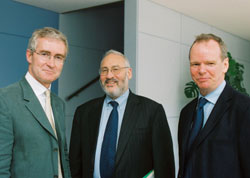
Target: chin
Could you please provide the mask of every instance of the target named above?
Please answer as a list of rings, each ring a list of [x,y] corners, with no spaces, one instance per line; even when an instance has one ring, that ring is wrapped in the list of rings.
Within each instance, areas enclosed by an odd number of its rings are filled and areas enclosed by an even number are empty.
[[[120,91],[118,90],[105,90],[105,93],[112,98],[118,98],[120,95]]]
[[[105,91],[108,93],[115,93],[117,91],[112,88],[105,87]]]
[[[117,96],[118,94],[118,92],[114,91],[107,91],[107,94],[111,96]]]
[[[211,84],[208,83],[210,82],[198,82],[196,83],[199,88],[206,88],[210,86]]]

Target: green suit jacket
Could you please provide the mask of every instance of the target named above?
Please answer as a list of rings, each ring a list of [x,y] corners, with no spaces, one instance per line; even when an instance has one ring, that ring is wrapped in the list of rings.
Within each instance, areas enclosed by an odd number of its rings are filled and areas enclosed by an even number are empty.
[[[64,103],[60,98],[53,94],[51,94],[51,100],[57,134],[57,138],[55,135],[43,109],[38,99],[35,95],[32,89],[24,77],[22,80],[7,87],[0,89],[0,178],[55,178],[58,174],[58,151],[60,151],[62,170],[64,178],[70,178],[70,173],[68,159],[68,155],[65,136]]]

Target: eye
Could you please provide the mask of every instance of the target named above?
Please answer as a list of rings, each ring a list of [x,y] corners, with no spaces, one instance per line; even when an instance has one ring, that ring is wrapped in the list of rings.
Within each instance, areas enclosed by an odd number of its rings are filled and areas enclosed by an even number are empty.
[[[44,57],[49,57],[51,55],[47,52],[43,52],[45,51],[41,52],[40,51],[40,55]]]
[[[197,63],[191,63],[190,66],[199,66],[201,64]]]
[[[108,73],[108,69],[106,68],[104,68],[100,70],[100,73],[106,75]]]
[[[63,61],[64,59],[64,57],[60,55],[56,55],[54,58],[59,61]]]
[[[112,71],[115,72],[119,71],[120,68],[112,68]]]

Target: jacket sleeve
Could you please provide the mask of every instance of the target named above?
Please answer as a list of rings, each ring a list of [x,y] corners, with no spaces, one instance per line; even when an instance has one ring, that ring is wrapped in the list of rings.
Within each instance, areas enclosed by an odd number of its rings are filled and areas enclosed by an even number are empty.
[[[71,136],[70,147],[69,154],[70,166],[71,174],[72,178],[81,178],[82,176],[81,167],[82,169],[81,152],[81,137],[79,120],[80,118],[78,110],[77,110],[74,116],[72,129]]]
[[[240,156],[239,155],[241,171],[242,175],[242,178],[246,178],[250,177],[250,151],[249,153],[250,147],[250,104],[247,105],[249,106],[245,109],[246,110],[241,112],[242,116],[241,115],[238,119],[242,120],[239,123],[239,145],[238,149],[239,148],[238,152]],[[241,104],[243,104],[242,102]]]
[[[67,178],[71,178],[70,170],[69,161],[69,156],[67,147],[67,143],[65,141],[64,149],[65,157],[66,165],[64,177]]]
[[[7,106],[2,97],[0,95],[0,177],[3,178],[8,178],[11,176],[10,172],[12,156],[12,149],[14,141],[13,126],[12,122],[11,115]]]
[[[154,173],[156,178],[174,178],[175,176],[175,167],[174,160],[173,147],[171,135],[165,112],[162,106],[163,105],[159,105],[156,110],[154,116],[155,116],[153,124],[152,137],[153,150],[154,168]]]

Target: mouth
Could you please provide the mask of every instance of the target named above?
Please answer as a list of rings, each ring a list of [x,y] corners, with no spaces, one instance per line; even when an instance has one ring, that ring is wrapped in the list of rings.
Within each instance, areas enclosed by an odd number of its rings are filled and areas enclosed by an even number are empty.
[[[104,83],[105,86],[109,87],[113,87],[113,86],[118,84],[118,81],[114,79],[107,79]]]
[[[44,72],[50,74],[54,74],[54,71],[50,70],[43,70]]]
[[[209,79],[207,78],[198,78],[198,81],[201,82],[205,82]]]

